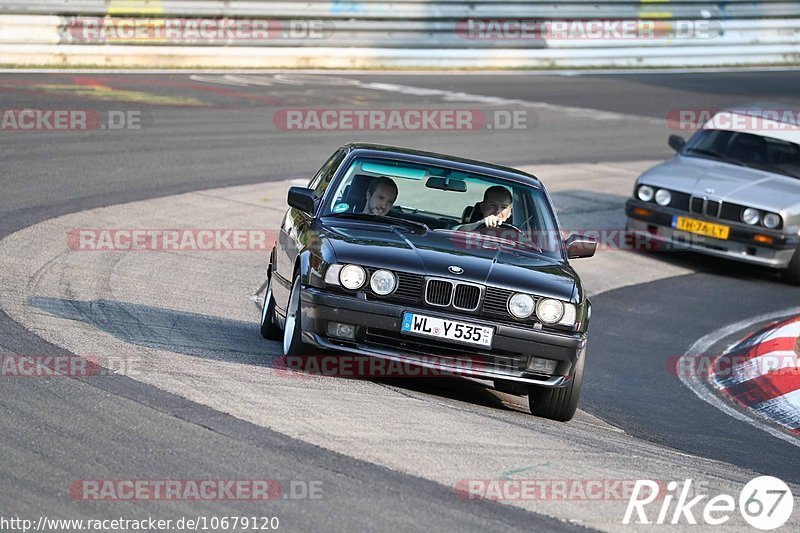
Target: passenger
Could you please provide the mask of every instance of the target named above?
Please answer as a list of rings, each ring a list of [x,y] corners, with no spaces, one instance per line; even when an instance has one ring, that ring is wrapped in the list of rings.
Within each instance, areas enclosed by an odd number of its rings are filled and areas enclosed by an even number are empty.
[[[363,213],[375,215],[384,216],[390,211],[398,195],[398,190],[397,186],[393,180],[387,177],[379,177],[372,180],[371,181],[366,192],[366,202]]]
[[[511,217],[512,211],[512,196],[510,191],[506,188],[502,186],[493,186],[486,189],[482,202],[479,203],[482,219],[477,222],[457,226],[453,229],[459,231],[473,231],[483,226],[490,228],[494,228],[498,227]]]

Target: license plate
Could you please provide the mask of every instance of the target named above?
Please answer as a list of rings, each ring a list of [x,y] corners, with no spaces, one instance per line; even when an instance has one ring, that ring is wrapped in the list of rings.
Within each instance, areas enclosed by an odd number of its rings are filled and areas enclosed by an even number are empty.
[[[679,230],[699,235],[711,237],[724,240],[728,239],[730,231],[730,227],[725,225],[716,224],[679,216],[673,216],[672,227]]]
[[[460,343],[475,345],[490,348],[495,328],[475,325],[444,319],[405,312],[403,318],[403,322],[401,331],[413,335],[432,337],[449,340]]]

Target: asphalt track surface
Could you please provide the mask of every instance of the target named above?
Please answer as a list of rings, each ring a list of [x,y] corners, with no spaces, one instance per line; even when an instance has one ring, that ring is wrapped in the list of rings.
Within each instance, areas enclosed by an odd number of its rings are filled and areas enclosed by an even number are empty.
[[[318,479],[335,488],[336,497],[313,502],[276,501],[268,512],[285,517],[289,530],[420,530],[571,529],[569,524],[496,503],[460,502],[449,488],[314,447],[128,379],[86,380],[3,380],[0,395],[3,414],[0,430],[3,454],[0,512],[4,515],[114,515],[139,510],[166,518],[177,515],[252,514],[252,504],[229,502],[207,505],[180,503],[79,505],[65,496],[68,479],[113,478],[116,464],[131,465],[143,477],[225,478],[268,469],[274,479]],[[277,129],[270,118],[275,108],[440,106],[438,96],[411,95],[398,91],[365,91],[319,80],[262,86],[196,81],[185,75],[18,75],[0,75],[1,108],[132,110],[142,113],[142,131],[46,132],[2,132],[0,187],[0,237],[49,218],[85,209],[203,189],[310,176],[335,147],[354,138],[352,132],[288,132]],[[691,454],[800,482],[797,448],[728,417],[700,401],[674,379],[665,379],[665,354],[680,355],[700,336],[738,320],[797,305],[800,290],[779,283],[763,271],[680,254],[664,259],[702,272],[613,291],[595,297],[588,371],[581,408],[632,435]],[[800,72],[767,73],[534,76],[355,75],[349,79],[508,98],[507,110],[525,107],[511,100],[588,109],[652,119],[609,129],[608,122],[573,110],[560,121],[536,123],[525,131],[425,132],[371,132],[358,138],[513,164],[641,160],[667,157],[665,116],[672,109],[714,108],[754,100],[777,100],[798,107]],[[63,354],[63,350],[36,337],[0,312],[0,354]]]

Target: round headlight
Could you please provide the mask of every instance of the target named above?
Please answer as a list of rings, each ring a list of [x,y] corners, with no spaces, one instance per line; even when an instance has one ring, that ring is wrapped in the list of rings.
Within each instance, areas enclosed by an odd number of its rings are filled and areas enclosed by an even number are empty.
[[[349,289],[354,290],[363,286],[366,280],[366,271],[362,267],[355,265],[345,265],[340,272],[340,281],[343,286]]]
[[[561,301],[547,298],[542,298],[537,305],[536,310],[537,317],[544,323],[549,324],[553,324],[559,322],[562,318],[564,314],[564,306]]]
[[[779,215],[773,213],[769,213],[764,216],[763,221],[763,225],[768,228],[771,229],[777,228],[781,224],[781,219]]]
[[[534,300],[530,295],[518,293],[512,296],[509,301],[508,309],[511,314],[517,318],[526,318],[532,315],[534,311]]]
[[[652,187],[645,185],[638,188],[638,195],[639,199],[645,202],[648,202],[652,200],[654,195],[654,191]]]
[[[397,285],[396,277],[393,273],[387,270],[376,270],[371,277],[370,286],[373,291],[377,294],[383,296],[387,295],[394,291]]]
[[[662,206],[667,206],[671,201],[671,194],[668,190],[664,189],[659,189],[655,194],[656,203]]]
[[[746,224],[754,225],[758,223],[760,219],[760,214],[758,210],[752,208],[748,208],[744,210],[742,215],[742,219]]]

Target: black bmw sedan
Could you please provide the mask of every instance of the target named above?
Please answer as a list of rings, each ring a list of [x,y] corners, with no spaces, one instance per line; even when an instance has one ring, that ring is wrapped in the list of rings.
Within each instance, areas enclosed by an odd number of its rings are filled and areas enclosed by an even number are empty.
[[[306,188],[292,187],[288,195],[289,206],[270,257],[260,331],[265,338],[283,341],[283,352],[290,357],[322,351],[333,354],[350,353],[491,380],[499,390],[528,395],[532,414],[563,421],[571,419],[577,407],[584,371],[590,304],[569,259],[593,256],[597,242],[574,234],[564,240],[546,187],[533,175],[494,164],[399,148],[355,143],[343,146],[328,159]]]

